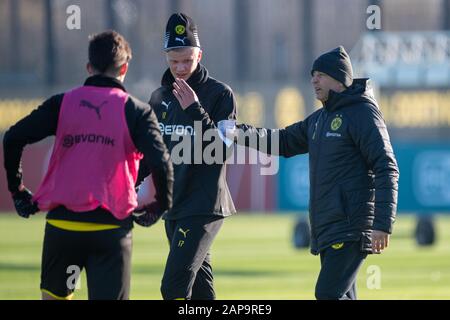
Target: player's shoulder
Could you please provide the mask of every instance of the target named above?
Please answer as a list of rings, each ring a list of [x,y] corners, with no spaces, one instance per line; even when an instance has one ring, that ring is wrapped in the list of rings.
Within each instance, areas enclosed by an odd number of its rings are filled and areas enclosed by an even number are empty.
[[[59,106],[62,102],[64,98],[65,94],[66,93],[57,93],[47,99],[48,102],[54,105],[58,105]]]
[[[218,92],[224,92],[228,93],[233,94],[233,91],[231,87],[227,84],[226,83],[216,79],[217,78],[212,77],[208,77],[208,80],[206,81],[206,85],[211,89]]]
[[[346,106],[342,109],[346,113],[351,117],[356,118],[360,117],[364,118],[372,116],[376,116],[377,117],[381,116],[381,111],[376,100],[372,89],[369,82],[362,79],[365,81],[360,81],[361,79],[355,79],[356,84],[349,89],[350,92],[346,95],[347,99],[346,102]]]
[[[140,116],[148,112],[152,109],[150,105],[131,95],[129,95],[125,105],[125,109],[127,117]]]
[[[324,110],[323,107],[319,108],[320,109],[315,110],[311,113],[305,118],[305,121],[310,122],[316,122],[320,115],[323,111]]]
[[[369,100],[363,100],[356,104],[355,104],[348,108],[344,108],[343,111],[344,114],[355,122],[359,123],[363,122],[372,118],[383,118],[383,115],[376,102]]]
[[[66,93],[64,92],[65,93],[60,93],[53,95],[45,100],[38,109],[47,111],[52,112],[59,112],[60,109],[64,99],[64,97]]]
[[[161,86],[152,92],[150,98],[149,102],[152,107],[158,106],[159,105],[165,100],[173,95],[171,91],[171,88],[167,86]]]

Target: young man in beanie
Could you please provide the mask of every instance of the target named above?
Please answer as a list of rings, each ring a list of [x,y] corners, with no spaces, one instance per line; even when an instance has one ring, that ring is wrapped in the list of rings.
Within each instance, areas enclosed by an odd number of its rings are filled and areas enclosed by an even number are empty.
[[[86,268],[89,299],[128,299],[130,286],[133,212],[137,206],[135,185],[145,177],[138,177],[139,162],[144,154],[144,163],[151,171],[156,191],[156,200],[150,207],[162,211],[170,209],[172,197],[173,170],[167,149],[162,140],[155,114],[149,106],[128,94],[123,84],[131,57],[131,48],[123,36],[111,30],[91,36],[89,44],[89,60],[86,71],[91,75],[82,86],[50,98],[30,114],[11,127],[4,135],[4,160],[9,189],[19,216],[26,218],[40,210],[48,211],[43,248],[41,278],[42,299],[71,299],[80,273]],[[21,156],[25,146],[39,141],[49,136],[56,136],[48,170],[38,190],[34,196],[24,187],[22,179]],[[148,211],[134,220],[145,226],[156,213]]]
[[[170,245],[170,249],[162,281],[161,292],[164,299],[214,299],[215,295],[210,257],[210,247],[223,222],[223,218],[234,214],[235,210],[226,181],[226,168],[224,159],[209,164],[202,158],[200,162],[184,161],[179,162],[174,160],[174,171],[173,208],[164,216],[166,232]],[[174,154],[181,144],[177,137],[183,136],[184,142],[187,136],[189,150],[183,150],[196,158],[198,152],[194,145],[196,138],[202,140],[203,134],[207,129],[214,129],[217,122],[226,119],[235,119],[236,105],[232,90],[225,84],[211,77],[205,67],[200,63],[202,56],[197,27],[191,17],[181,13],[176,13],[169,18],[166,29],[164,46],[168,67],[162,78],[161,87],[152,93],[150,103],[157,116],[164,140],[174,158]],[[177,99],[173,91],[181,82],[192,87],[199,99],[195,104],[187,104]],[[201,140],[200,158],[206,145]],[[215,142],[226,148],[218,136]]]
[[[368,79],[354,79],[350,59],[342,46],[322,55],[314,62],[311,73],[316,98],[322,102],[323,107],[312,114],[304,120],[279,130],[256,128],[244,124],[238,125],[238,129],[233,129],[222,132],[242,144],[272,154],[287,157],[309,153],[310,187],[310,219],[312,239],[311,252],[316,255],[320,253],[321,269],[315,289],[316,299],[356,299],[356,279],[357,273],[368,253],[381,253],[388,245],[395,218],[397,202],[399,172],[386,126],[376,101],[372,94]],[[250,145],[245,136],[255,137],[258,141],[258,145]]]

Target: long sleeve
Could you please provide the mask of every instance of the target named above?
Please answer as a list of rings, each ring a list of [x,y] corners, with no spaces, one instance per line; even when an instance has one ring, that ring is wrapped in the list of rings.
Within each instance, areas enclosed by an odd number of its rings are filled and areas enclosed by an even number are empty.
[[[236,120],[236,102],[234,98],[233,94],[231,90],[224,90],[220,97],[213,108],[213,112],[210,116],[203,108],[200,103],[195,103],[189,106],[185,111],[195,121],[201,121],[203,130],[212,129],[217,129],[216,125],[219,121],[224,120]]]
[[[258,128],[245,124],[241,124],[237,126],[238,132],[237,143],[260,151],[268,154],[286,157],[291,157],[300,154],[308,153],[308,141],[307,132],[309,117],[303,121],[295,123],[283,129],[274,129]]]
[[[127,119],[132,139],[137,149],[143,153],[144,157],[141,163],[138,175],[137,186],[139,186],[146,177],[151,173],[156,192],[155,197],[160,207],[164,211],[170,209],[172,205],[172,194],[174,177],[173,174],[173,168],[167,148],[163,141],[159,128],[157,119],[153,110],[149,106],[131,98],[127,103],[127,108],[128,112]]]
[[[236,120],[237,111],[235,98],[231,90],[224,90],[215,104],[211,115],[207,113],[200,103],[195,103],[189,106],[185,111],[192,119],[192,120],[201,122],[203,133],[208,130],[214,130],[214,141],[219,141],[223,144],[223,148],[224,162],[231,154],[231,146],[227,148],[220,138],[217,130],[217,123],[222,120]],[[203,141],[203,149],[211,142],[209,141]]]
[[[375,217],[373,229],[391,233],[395,219],[397,204],[399,171],[387,129],[381,113],[378,108],[370,104],[366,104],[360,108],[356,116],[358,120],[352,127],[351,134],[355,143],[359,148],[370,169],[372,170],[375,177]]]
[[[15,192],[22,183],[23,176],[22,172],[21,161],[23,150],[26,145],[35,143],[45,138],[56,134],[59,113],[63,97],[63,94],[52,96],[36,109],[32,111],[29,115],[22,119],[14,125],[5,133],[3,141],[4,155],[4,165],[7,177],[8,189],[11,192]]]

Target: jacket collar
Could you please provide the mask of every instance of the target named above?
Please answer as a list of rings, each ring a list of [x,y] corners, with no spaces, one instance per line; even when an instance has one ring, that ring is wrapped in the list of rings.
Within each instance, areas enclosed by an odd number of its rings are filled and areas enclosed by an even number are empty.
[[[192,75],[191,75],[187,81],[188,85],[192,87],[194,89],[198,88],[199,86],[207,81],[209,77],[209,73],[207,69],[202,65],[199,63],[196,69]],[[167,86],[172,87],[173,84],[175,80],[169,68],[165,71],[161,82],[162,86]]]
[[[352,104],[364,102],[368,102],[376,105],[375,99],[373,95],[372,88],[370,84],[370,80],[367,78],[363,78],[359,79],[354,79],[352,85],[342,92],[340,93],[330,90],[329,96],[327,101],[323,105],[325,110],[332,112],[341,108]]]
[[[86,79],[85,83],[83,84],[86,86],[109,87],[118,88],[126,92],[126,90],[122,82],[114,78],[105,76],[103,75],[95,75]]]

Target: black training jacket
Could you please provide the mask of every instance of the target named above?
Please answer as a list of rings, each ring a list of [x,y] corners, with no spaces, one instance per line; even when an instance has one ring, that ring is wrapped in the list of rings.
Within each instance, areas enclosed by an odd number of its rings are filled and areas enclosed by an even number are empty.
[[[130,95],[125,106],[125,116],[132,140],[137,149],[144,154],[145,160],[146,174],[152,174],[156,192],[156,198],[162,210],[166,210],[171,207],[172,201],[173,170],[168,151],[162,139],[155,114],[148,104],[142,102]],[[23,150],[25,146],[39,141],[49,136],[55,135],[58,124],[59,113],[64,93],[53,96],[47,100],[30,114],[11,127],[5,134],[3,142],[4,154],[4,164],[6,171],[9,191],[13,193],[18,190],[19,185],[22,184],[22,176],[21,159]],[[105,210],[96,210],[87,213],[79,214],[63,208],[56,208],[48,213],[47,218],[80,221],[125,225],[130,226],[131,218],[120,221]],[[84,84],[88,86],[113,87],[126,91],[122,83],[116,79],[97,75],[88,78]],[[141,174],[138,178],[137,185],[141,183],[145,177]]]
[[[202,134],[209,129],[214,129],[217,122],[226,119],[236,119],[236,105],[232,90],[225,84],[209,76],[207,69],[200,64],[187,82],[197,94],[200,103],[196,103],[183,110],[172,92],[174,79],[169,69],[164,74],[161,82],[162,86],[152,93],[149,103],[156,113],[164,140],[171,153],[174,169],[173,207],[164,218],[170,220],[199,215],[212,215],[226,217],[236,212],[226,181],[226,165],[224,164],[228,149],[223,152],[224,158],[214,163],[194,162],[194,144],[197,138],[197,151],[199,144],[202,151],[209,143],[201,140]],[[181,140],[182,136],[190,140],[192,154],[191,161],[176,162],[172,153]],[[226,149],[217,134],[211,140],[216,143],[220,142],[220,146]],[[200,132],[195,131],[195,121]],[[175,142],[176,136],[181,139]]]
[[[257,148],[262,149],[265,142],[269,144],[267,152],[287,157],[291,157],[300,154],[309,153],[310,179],[310,218],[312,237],[311,252],[316,254],[335,243],[362,240],[362,250],[371,252],[370,234],[373,229],[391,233],[396,214],[399,171],[385,123],[368,83],[368,79],[355,79],[351,87],[341,93],[331,91],[329,98],[323,107],[312,114],[304,120],[280,130],[257,129],[247,125],[238,125],[250,137],[258,132],[259,144]],[[272,135],[278,136],[279,150],[269,143]],[[248,145],[250,140],[246,139],[242,144]]]

